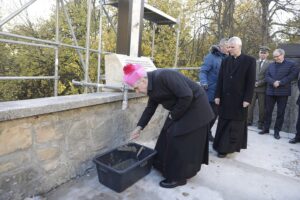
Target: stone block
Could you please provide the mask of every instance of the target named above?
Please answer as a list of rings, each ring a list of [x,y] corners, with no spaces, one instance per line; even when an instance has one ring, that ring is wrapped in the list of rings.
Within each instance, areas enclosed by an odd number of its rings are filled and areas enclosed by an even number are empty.
[[[3,174],[12,170],[14,170],[18,168],[23,168],[26,166],[31,164],[30,159],[30,154],[27,152],[20,152],[9,155],[8,155],[0,159],[0,174]]]
[[[1,174],[15,168],[17,166],[15,164],[11,162],[7,162],[7,163],[0,164],[0,174]]]
[[[51,159],[56,158],[59,154],[59,149],[55,147],[47,147],[49,148],[38,149],[37,151],[37,155],[40,161],[50,160]]]
[[[87,154],[88,154],[91,143],[90,133],[90,129],[88,125],[87,121],[83,120],[76,120],[78,121],[74,121],[67,133],[66,140],[67,145],[66,146],[66,150],[68,151],[68,155],[70,159],[75,160],[79,160],[86,159]]]
[[[25,127],[21,125],[20,126],[10,127],[8,127],[4,129],[0,132],[0,156],[17,151],[17,150],[29,148],[32,144],[32,137],[31,130],[29,127]]]
[[[46,123],[39,126],[36,126],[35,129],[36,135],[36,139],[37,143],[44,143],[58,139],[60,139],[61,135],[62,134],[56,134],[54,126],[50,123]]]
[[[59,165],[59,160],[54,160],[49,162],[45,164],[43,164],[43,166],[44,170],[48,172],[49,171],[57,169]]]

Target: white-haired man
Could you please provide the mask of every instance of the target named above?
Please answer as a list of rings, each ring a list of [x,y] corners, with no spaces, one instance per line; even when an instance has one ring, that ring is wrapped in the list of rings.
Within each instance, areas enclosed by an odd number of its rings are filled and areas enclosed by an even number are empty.
[[[218,153],[218,157],[223,158],[229,153],[237,152],[247,147],[247,109],[252,99],[255,84],[256,62],[255,58],[241,53],[242,46],[242,42],[240,38],[236,37],[233,37],[228,40],[229,53],[230,55],[222,61],[221,68],[219,74],[215,97],[215,102],[219,107],[219,118],[213,147]]]
[[[276,120],[274,126],[274,139],[280,139],[279,133],[283,125],[286,105],[287,105],[288,98],[291,94],[291,84],[292,80],[296,79],[298,75],[299,70],[294,62],[286,60],[284,56],[285,56],[285,51],[282,49],[275,49],[273,53],[274,62],[270,64],[266,73],[265,78],[267,83],[266,98],[266,113],[265,118],[264,129],[258,134],[264,134],[269,133],[269,129],[271,124],[272,114],[275,104],[277,104],[277,115]]]

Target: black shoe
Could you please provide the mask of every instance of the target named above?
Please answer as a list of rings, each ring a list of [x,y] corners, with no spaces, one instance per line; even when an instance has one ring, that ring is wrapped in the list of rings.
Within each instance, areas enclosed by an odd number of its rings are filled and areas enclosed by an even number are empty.
[[[214,136],[213,138],[212,133],[213,132],[209,131],[208,138],[210,142],[213,142],[214,140]]]
[[[280,139],[280,137],[279,132],[275,132],[274,134],[274,138],[278,140]]]
[[[186,180],[176,181],[171,181],[166,179],[162,181],[158,184],[162,187],[165,188],[173,188],[179,186],[185,185],[187,182]]]
[[[289,143],[293,144],[298,143],[300,142],[300,138],[295,138],[297,137],[294,138],[290,140],[289,139]]]
[[[257,133],[262,135],[263,134],[268,134],[269,132],[269,130],[263,130],[259,132]]]
[[[228,155],[225,153],[218,153],[217,157],[222,158],[224,158]]]

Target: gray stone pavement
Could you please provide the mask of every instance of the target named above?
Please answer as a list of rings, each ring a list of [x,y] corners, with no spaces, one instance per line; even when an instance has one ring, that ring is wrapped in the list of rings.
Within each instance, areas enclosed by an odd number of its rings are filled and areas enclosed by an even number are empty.
[[[153,200],[300,200],[300,144],[289,144],[288,140],[293,137],[293,134],[281,133],[281,140],[275,140],[272,133],[265,135],[261,135],[257,134],[259,130],[254,127],[248,127],[248,148],[238,153],[234,153],[223,159],[217,157],[210,143],[210,161],[209,165],[202,165],[201,171],[194,177],[188,180],[187,184],[183,186],[171,189],[166,189],[159,187],[158,182],[163,179],[158,172],[153,169],[149,174],[121,193],[117,193],[99,183],[96,171],[92,170],[89,174],[65,184],[46,194],[45,199],[50,200]],[[150,147],[154,147],[155,141],[146,142],[138,142]]]

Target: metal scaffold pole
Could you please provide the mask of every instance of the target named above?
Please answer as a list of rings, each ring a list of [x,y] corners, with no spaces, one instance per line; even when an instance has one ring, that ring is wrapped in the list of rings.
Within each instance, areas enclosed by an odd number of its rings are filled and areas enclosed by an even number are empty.
[[[102,43],[102,15],[103,11],[102,7],[102,3],[100,0],[99,4],[100,2],[99,11],[99,31],[98,38],[99,36],[98,41],[99,39],[98,44],[98,57],[97,74],[97,82],[99,85],[101,78],[101,59]],[[100,87],[97,87],[97,92],[99,92],[100,91]]]
[[[181,6],[179,15],[177,19],[177,24],[176,39],[176,46],[175,55],[174,68],[176,68],[178,64],[177,62],[178,62],[179,46],[180,35],[181,23],[181,19],[180,19],[182,15],[184,2],[182,1],[184,0],[181,0]]]
[[[179,22],[178,23],[176,38],[176,44],[175,57],[174,68],[178,67],[177,66],[178,57],[179,45],[180,31],[180,18],[179,17],[177,21]]]
[[[90,50],[89,52],[90,46],[90,29],[91,13],[91,9],[92,5],[91,4],[91,0],[88,0],[87,2],[88,6],[87,19],[87,23],[86,27],[87,25],[86,38],[86,50],[85,54],[86,52],[85,66],[86,64],[85,69],[85,77],[84,75],[85,79],[85,82],[88,82],[89,78],[89,60]],[[84,92],[87,93],[87,87],[85,87]]]
[[[152,30],[152,42],[151,55],[151,59],[154,60],[154,56],[155,46],[155,35],[156,27],[157,27],[156,23],[153,23]]]
[[[55,78],[54,83],[54,96],[57,96],[58,94],[58,72],[59,58],[58,60],[59,50],[57,46],[55,49],[55,70],[54,74]],[[59,0],[56,0],[56,29],[55,33],[56,43],[59,43]]]

